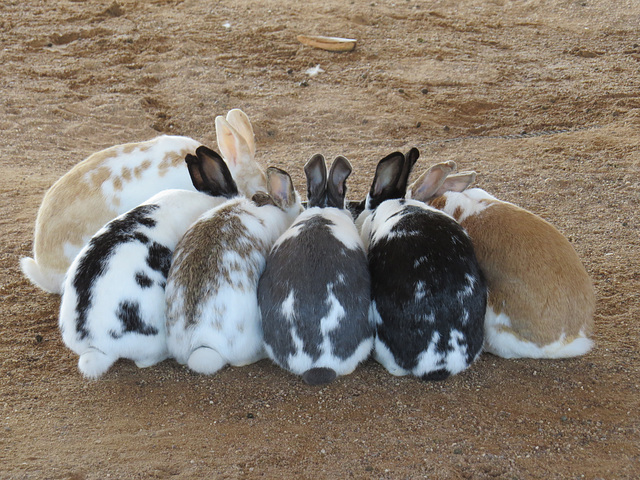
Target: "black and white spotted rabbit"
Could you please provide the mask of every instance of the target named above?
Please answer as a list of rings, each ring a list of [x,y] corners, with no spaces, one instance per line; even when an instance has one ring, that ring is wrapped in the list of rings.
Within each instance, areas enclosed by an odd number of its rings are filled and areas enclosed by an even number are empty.
[[[453,162],[434,166],[417,181],[412,200],[404,200],[409,174],[420,153],[413,148],[406,157],[400,153],[392,154],[379,161],[372,186],[357,222],[361,229],[361,236],[367,249],[372,285],[371,321],[376,325],[375,359],[394,375],[412,374],[424,380],[442,380],[465,369],[479,357],[483,343],[483,326],[487,297],[487,288],[468,235],[452,217],[427,205],[419,200],[428,198],[437,190],[448,173],[456,168]]]

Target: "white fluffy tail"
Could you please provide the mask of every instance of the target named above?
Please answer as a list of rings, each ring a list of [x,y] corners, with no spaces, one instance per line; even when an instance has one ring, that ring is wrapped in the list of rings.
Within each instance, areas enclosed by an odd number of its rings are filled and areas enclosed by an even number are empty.
[[[78,364],[79,369],[85,377],[92,379],[96,379],[104,374],[113,364],[117,359],[106,355],[106,354],[94,348],[90,347],[87,351],[80,356]]]
[[[55,272],[44,270],[37,263],[33,258],[25,257],[20,260],[20,265],[23,273],[33,284],[50,293],[57,294],[61,294],[64,280],[64,273]]]
[[[215,350],[206,346],[201,346],[193,351],[190,356],[187,363],[189,368],[199,373],[210,375],[215,373],[226,365],[227,361]]]

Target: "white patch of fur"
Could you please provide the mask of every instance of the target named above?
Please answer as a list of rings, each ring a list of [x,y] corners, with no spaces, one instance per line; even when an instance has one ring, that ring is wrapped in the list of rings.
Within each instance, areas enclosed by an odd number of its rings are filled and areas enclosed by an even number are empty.
[[[376,336],[374,350],[374,356],[375,360],[386,368],[392,375],[399,376],[403,376],[407,375],[411,372],[400,367],[396,362],[392,353],[384,343]]]
[[[335,208],[325,208],[323,211],[323,216],[335,223],[331,227],[331,231],[334,237],[340,241],[345,247],[351,250],[357,250],[355,249],[365,250],[350,213],[348,211]]]
[[[295,294],[293,288],[287,297],[284,301],[281,306],[281,312],[284,318],[288,320],[291,324],[295,319]]]
[[[370,304],[368,318],[369,316],[369,323],[374,326],[382,325],[383,324],[383,320],[378,312],[375,300],[372,300]]]
[[[457,221],[462,222],[469,217],[478,214],[487,208],[491,206],[491,201],[498,200],[483,190],[478,188],[466,190],[462,192],[447,192],[443,195],[446,201],[442,211],[452,216],[457,209],[460,209],[461,214]]]
[[[416,283],[414,297],[415,297],[415,301],[418,302],[425,298],[426,293],[425,288],[425,282],[423,281],[419,281]]]
[[[333,283],[327,284],[327,297],[326,301],[329,305],[329,310],[326,316],[321,319],[320,324],[320,329],[324,337],[328,342],[330,332],[336,329],[344,319],[345,315],[345,310],[333,292]],[[325,351],[331,351],[331,345],[330,342],[325,346]]]
[[[523,340],[500,328],[502,326],[511,327],[511,322],[508,316],[503,313],[497,315],[488,304],[485,319],[485,331],[484,350],[491,353],[504,358],[568,358],[583,355],[589,352],[593,346],[593,341],[587,337],[583,331],[573,340],[567,341],[564,332],[556,341],[543,346],[539,346],[532,342]]]

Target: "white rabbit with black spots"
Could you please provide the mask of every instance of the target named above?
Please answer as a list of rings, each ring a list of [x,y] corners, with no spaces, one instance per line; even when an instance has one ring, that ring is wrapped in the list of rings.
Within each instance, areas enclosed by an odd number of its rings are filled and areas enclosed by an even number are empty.
[[[79,369],[86,377],[96,378],[105,373],[119,357],[134,360],[139,367],[149,366],[167,358],[164,312],[165,304],[165,285],[173,250],[190,225],[204,212],[222,203],[226,198],[193,191],[171,189],[161,192],[142,204],[114,219],[96,233],[73,261],[66,275],[60,309],[59,325],[64,343],[79,356]],[[202,145],[196,150],[198,157],[187,157],[189,171],[197,189],[205,192],[217,190],[201,172],[200,163],[207,162],[212,158],[222,162],[219,156]]]

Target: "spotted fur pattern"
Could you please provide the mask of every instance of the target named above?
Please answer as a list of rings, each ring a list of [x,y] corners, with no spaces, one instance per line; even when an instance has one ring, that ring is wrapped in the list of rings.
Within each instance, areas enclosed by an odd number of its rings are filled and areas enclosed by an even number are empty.
[[[96,233],[75,259],[66,276],[60,310],[59,325],[65,344],[79,356],[79,367],[84,375],[91,378],[100,377],[119,357],[132,359],[140,366],[149,366],[167,357],[164,317],[164,289],[173,251],[179,239],[198,215],[220,203],[222,199],[209,196],[202,193],[179,190],[166,190],[139,206],[113,220]]]
[[[483,341],[483,320],[486,306],[487,292],[485,281],[476,260],[471,242],[465,231],[450,217],[418,201],[400,199],[384,201],[375,211],[364,210],[361,235],[368,246],[368,258],[372,284],[372,299],[370,319],[376,325],[375,356],[393,375],[412,374],[425,380],[442,380],[465,369],[479,357]]]
[[[268,257],[266,269],[260,280],[258,291],[258,299],[261,310],[266,350],[270,358],[281,367],[297,375],[312,372],[316,379],[307,382],[325,383],[337,376],[351,373],[359,363],[368,357],[373,344],[373,327],[367,319],[370,300],[370,281],[365,252],[350,215],[346,210],[314,207],[304,212],[278,241]]]
[[[55,183],[46,193],[37,215],[34,235],[33,258],[25,257],[20,260],[22,271],[35,285],[51,293],[61,293],[65,272],[77,254],[98,230],[115,217],[128,211],[165,189],[180,189],[193,190],[192,183],[184,163],[185,155],[194,153],[201,143],[188,137],[163,135],[148,141],[114,146],[93,154],[75,166]],[[255,162],[255,142],[251,125],[246,115],[238,109],[233,109],[224,117],[215,118],[219,147],[233,174],[238,180],[239,191],[251,195],[257,190],[266,189],[263,169]]]

